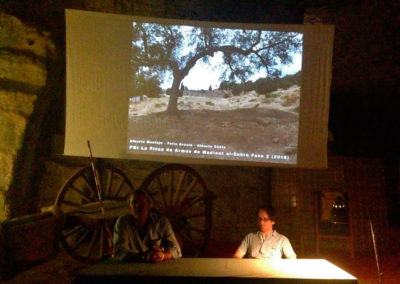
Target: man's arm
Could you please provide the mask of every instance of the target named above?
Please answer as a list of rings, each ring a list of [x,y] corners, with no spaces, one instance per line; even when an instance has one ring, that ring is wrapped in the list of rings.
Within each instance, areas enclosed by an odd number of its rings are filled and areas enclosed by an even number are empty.
[[[243,257],[245,254],[245,252],[244,252],[239,249],[238,248],[232,257],[235,258],[243,258]]]
[[[166,260],[174,258],[179,258],[182,256],[181,252],[181,248],[175,236],[174,232],[170,223],[168,219],[166,219],[165,233],[165,237],[164,241],[165,245],[164,258]]]
[[[153,248],[151,257],[151,261],[154,262],[161,262],[167,260],[172,259],[172,255],[170,251],[168,251],[164,252],[163,249],[155,245]]]
[[[297,257],[295,252],[294,251],[288,238],[285,237],[284,241],[283,242],[282,250],[283,256],[287,259],[296,259]]]
[[[176,238],[171,225],[167,218],[163,217],[161,220],[161,229],[160,233],[164,236],[162,237],[160,246],[156,245],[157,244],[153,245],[150,257],[151,262],[161,262],[166,260],[178,258],[182,256],[180,246]]]
[[[120,261],[124,260],[125,261],[138,261],[142,260],[143,256],[141,253],[134,253],[129,249],[128,232],[130,229],[126,223],[126,219],[119,217],[114,227],[113,237],[114,255],[114,259]]]
[[[242,258],[244,257],[249,246],[249,235],[246,235],[246,236],[242,241],[240,245],[232,257],[235,258]]]

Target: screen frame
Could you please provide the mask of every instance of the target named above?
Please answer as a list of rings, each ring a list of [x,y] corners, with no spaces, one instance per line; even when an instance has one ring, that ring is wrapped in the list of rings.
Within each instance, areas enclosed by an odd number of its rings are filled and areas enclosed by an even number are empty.
[[[327,148],[329,105],[334,27],[330,25],[292,24],[228,23],[141,17],[66,9],[66,55],[67,59],[66,72],[66,129],[64,155],[71,156],[88,156],[87,141],[91,143],[94,156],[104,158],[143,160],[171,163],[279,167],[327,168]],[[303,33],[303,47],[302,74],[311,74],[302,77],[299,117],[297,164],[283,164],[272,162],[262,162],[197,158],[143,154],[130,154],[126,153],[127,135],[130,80],[129,72],[130,64],[123,64],[130,52],[131,37],[125,38],[117,34],[125,35],[130,33],[130,28],[133,20],[153,22],[163,24],[204,25],[210,27],[256,29],[263,29],[277,31],[290,31]],[[120,94],[119,101],[108,95],[109,93]],[[110,112],[110,106],[120,112]],[[114,66],[114,68],[102,68],[102,66]],[[110,36],[114,36],[110,41]]]

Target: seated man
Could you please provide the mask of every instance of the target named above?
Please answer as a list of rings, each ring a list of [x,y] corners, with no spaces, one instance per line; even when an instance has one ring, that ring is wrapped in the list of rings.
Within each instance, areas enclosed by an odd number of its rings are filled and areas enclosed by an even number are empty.
[[[128,198],[128,203],[131,213],[119,217],[116,222],[114,229],[113,239],[114,249],[114,259],[128,261],[137,261],[160,262],[174,258],[181,258],[181,248],[177,241],[171,225],[168,219],[160,214],[156,209],[150,209],[150,202],[145,192],[141,190],[135,190]]]
[[[249,258],[262,258],[274,260],[275,259],[288,258],[295,259],[296,255],[292,247],[288,238],[274,230],[275,220],[275,214],[273,208],[263,206],[258,208],[257,212],[257,216],[259,228],[259,231],[254,233],[249,233],[243,240],[233,256],[235,258],[241,258],[245,256]]]

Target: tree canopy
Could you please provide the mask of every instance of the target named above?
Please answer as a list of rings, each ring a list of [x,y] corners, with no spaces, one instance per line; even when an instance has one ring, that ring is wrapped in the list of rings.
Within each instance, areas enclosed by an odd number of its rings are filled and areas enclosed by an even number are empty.
[[[238,81],[244,82],[262,68],[268,77],[275,78],[281,75],[280,65],[292,63],[292,54],[300,51],[302,44],[300,33],[254,30],[249,30],[210,28],[155,24],[151,23],[133,23],[132,62],[136,78],[149,79],[161,81],[168,74],[172,74],[172,82],[168,110],[172,112],[177,111],[177,100],[180,93],[179,88],[183,79],[187,76],[190,70],[199,62],[207,63],[217,53],[222,53],[224,63],[220,67],[222,71],[220,79],[233,82]]]

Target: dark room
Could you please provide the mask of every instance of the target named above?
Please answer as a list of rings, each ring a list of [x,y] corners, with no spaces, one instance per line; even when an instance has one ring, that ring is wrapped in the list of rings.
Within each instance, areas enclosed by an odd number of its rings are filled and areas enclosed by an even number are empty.
[[[393,284],[400,282],[400,136],[399,101],[400,56],[399,51],[400,5],[399,1],[289,0],[0,0],[0,282],[9,284],[30,283],[152,283],[159,281],[170,283],[366,283]]]

